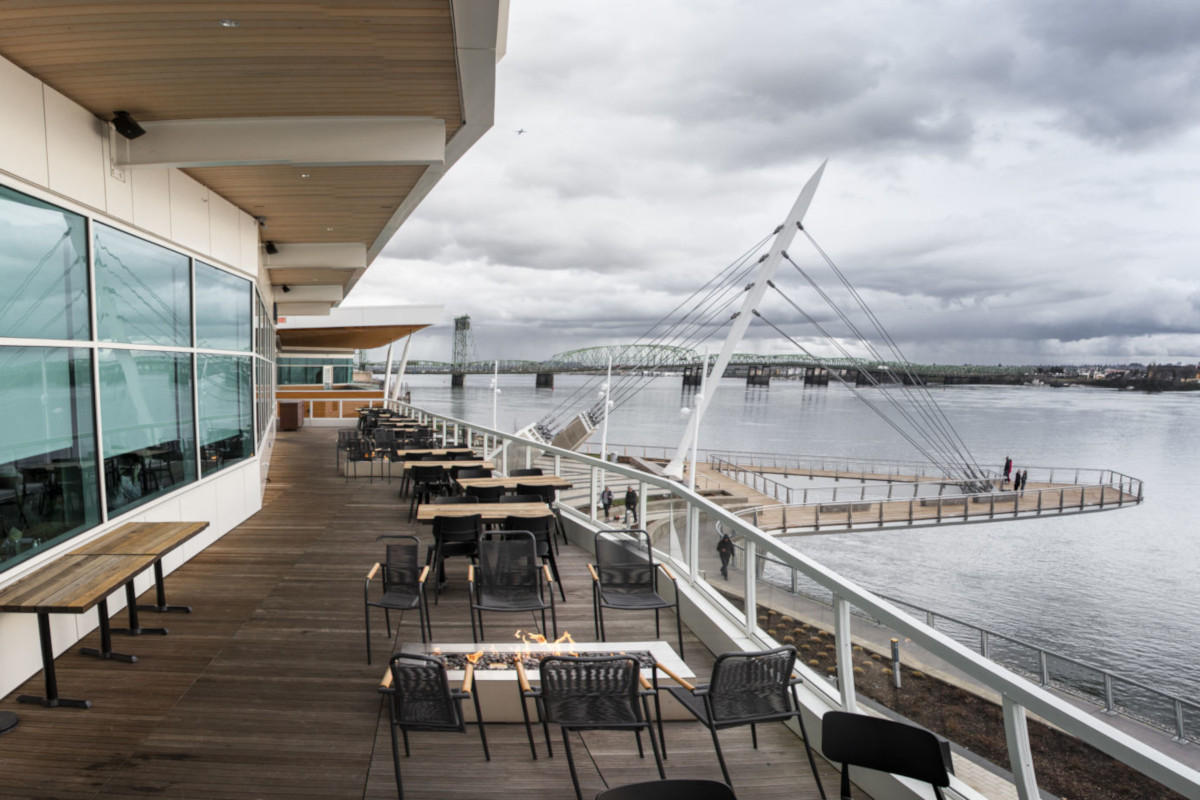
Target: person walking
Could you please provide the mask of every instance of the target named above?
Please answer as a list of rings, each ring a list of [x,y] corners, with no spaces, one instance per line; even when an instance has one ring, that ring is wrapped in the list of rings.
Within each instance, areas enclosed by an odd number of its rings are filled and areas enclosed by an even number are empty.
[[[609,486],[606,485],[603,489],[600,498],[604,514],[604,520],[607,521],[611,520],[610,510],[613,503],[613,494]]]
[[[627,525],[632,514],[634,526],[638,524],[638,495],[632,486],[628,486],[625,496],[625,510],[624,521]]]
[[[1022,492],[1025,488],[1027,483],[1028,474],[1027,469],[1021,472],[1019,477],[1020,483],[1019,487]]]
[[[734,546],[731,538],[728,533],[723,533],[718,542],[716,548],[720,558],[721,564],[720,571],[723,579],[728,580],[728,568],[732,557],[734,553]]]
[[[1009,481],[1013,465],[1011,457],[1006,457],[1003,470],[1003,483],[1007,483]]]

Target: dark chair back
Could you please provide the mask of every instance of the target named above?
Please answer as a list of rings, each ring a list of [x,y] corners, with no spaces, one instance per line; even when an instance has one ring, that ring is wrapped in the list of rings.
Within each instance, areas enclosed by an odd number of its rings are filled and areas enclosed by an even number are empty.
[[[509,470],[508,477],[515,477],[542,476],[544,471],[540,468],[522,468],[518,469]]]
[[[516,486],[516,493],[526,495],[539,495],[542,501],[546,502],[552,506],[556,500],[556,490],[552,487],[531,485],[518,482]]]
[[[431,505],[474,504],[479,503],[478,498],[466,496],[438,496],[431,499]]]
[[[502,595],[512,601],[520,598],[541,600],[541,583],[540,562],[533,534],[527,531],[490,532],[485,539],[480,531],[477,547],[479,563],[477,582],[482,596]]]
[[[472,452],[451,452],[453,453],[448,453],[446,457],[450,460],[477,460],[478,456]]]
[[[547,722],[573,727],[636,725],[643,722],[639,698],[639,663],[633,656],[616,655],[597,657],[550,656],[542,659],[539,669],[541,697]]]
[[[493,471],[490,469],[486,469],[475,467],[453,467],[452,470],[456,479],[485,478],[489,478],[493,477]]]
[[[420,555],[421,544],[418,538],[410,535],[390,535],[385,538],[391,540],[386,546],[386,558],[383,578],[385,592],[397,590],[417,592],[419,588],[418,579],[424,567],[424,562]]]
[[[529,531],[535,538],[539,557],[547,555],[552,545],[553,529],[553,519],[549,517],[539,518],[531,518],[512,516],[507,516],[503,524],[504,531]]]
[[[477,497],[480,502],[485,502],[492,503],[497,502],[502,494],[506,493],[506,489],[502,486],[470,486],[465,489],[465,494],[469,496]]]
[[[435,516],[433,520],[433,534],[435,538],[439,538],[444,542],[475,542],[482,533],[483,529],[482,516],[477,514],[462,516]]]
[[[542,502],[542,498],[538,495],[532,494],[502,494],[498,499],[498,503],[538,503]]]
[[[374,456],[374,448],[372,442],[368,439],[358,439],[349,441],[347,452],[347,456],[350,461],[366,461],[371,460]]]
[[[615,787],[601,792],[596,796],[596,800],[737,800],[733,791],[727,784],[717,781],[694,779],[667,779],[669,780],[651,781]]]
[[[711,704],[712,721],[719,726],[739,724],[747,722],[761,722],[790,718],[794,713],[790,683],[796,659],[796,649],[789,645],[772,650],[743,653],[728,653],[718,656],[713,667],[708,697]]]
[[[407,729],[461,731],[466,730],[459,704],[450,691],[445,664],[441,659],[417,654],[397,654],[389,661],[393,678],[392,689],[397,724]]]
[[[374,440],[378,446],[390,448],[395,446],[396,441],[395,431],[387,428],[377,428],[373,434]]]
[[[638,587],[652,589],[656,587],[655,569],[648,534],[641,530],[599,531],[595,537],[596,564],[601,586],[605,588],[631,588]]]
[[[417,463],[412,466],[412,477],[414,482],[424,484],[431,485],[445,482],[446,470],[440,466],[422,466]]]
[[[838,711],[828,711],[822,719],[822,751],[827,758],[842,763],[842,797],[850,798],[849,766],[853,765],[912,778],[932,784],[937,798],[943,798],[941,788],[948,787],[952,770],[948,743],[931,732],[910,724],[858,714]]]

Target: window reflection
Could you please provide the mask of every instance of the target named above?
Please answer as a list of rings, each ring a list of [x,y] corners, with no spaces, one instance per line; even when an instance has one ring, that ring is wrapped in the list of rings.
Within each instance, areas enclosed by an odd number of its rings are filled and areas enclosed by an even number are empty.
[[[251,338],[251,282],[198,261],[195,265],[196,301],[196,333],[197,347],[224,350],[250,351],[252,347]]]
[[[207,475],[253,455],[252,420],[253,389],[251,382],[251,362],[249,358],[230,356],[199,355],[197,363],[198,393],[200,401],[201,474]]]
[[[165,346],[187,347],[191,342],[190,290],[190,261],[186,256],[106,226],[96,223],[94,236],[98,338],[104,341]]]
[[[0,566],[7,567],[45,547],[99,523],[100,519],[92,412],[92,378],[88,350],[74,348],[0,347],[0,408],[4,409],[0,417]]]
[[[190,355],[147,351],[105,349],[99,351],[101,410],[107,502],[110,514],[139,505],[196,478],[194,433],[193,429],[191,359]]]

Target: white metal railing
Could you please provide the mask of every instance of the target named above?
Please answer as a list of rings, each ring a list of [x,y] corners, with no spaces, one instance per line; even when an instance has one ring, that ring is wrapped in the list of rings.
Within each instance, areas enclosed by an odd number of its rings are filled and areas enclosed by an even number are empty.
[[[784,565],[830,593],[833,607],[839,703],[846,710],[857,709],[851,646],[851,609],[859,611],[909,639],[974,682],[1000,695],[1014,782],[1020,800],[1034,800],[1039,797],[1026,718],[1031,713],[1185,796],[1200,797],[1200,773],[1126,734],[1107,725],[1055,695],[996,664],[881,597],[867,591],[716,504],[676,482],[618,464],[604,463],[576,452],[534,442],[483,426],[436,414],[406,403],[388,401],[391,406],[430,425],[444,443],[481,443],[500,458],[499,468],[506,473],[510,463],[531,463],[535,454],[553,459],[557,472],[567,460],[587,469],[590,479],[590,501],[586,514],[595,525],[598,491],[606,472],[637,482],[641,504],[639,519],[645,521],[647,488],[651,487],[684,504],[683,548],[675,553],[661,551],[660,556],[678,569],[680,579],[703,595],[717,600],[721,595],[708,583],[699,567],[701,516],[742,538],[747,563],[754,563],[760,554]],[[714,602],[715,613],[724,613],[753,641],[769,645],[771,638],[758,627],[756,599],[758,584],[754,569],[742,571],[744,607],[740,613],[724,602]]]

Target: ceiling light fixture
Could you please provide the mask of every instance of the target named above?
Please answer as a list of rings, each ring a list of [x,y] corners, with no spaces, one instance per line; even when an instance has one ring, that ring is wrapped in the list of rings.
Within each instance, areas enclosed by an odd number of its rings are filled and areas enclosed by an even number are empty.
[[[290,286],[285,284],[281,286],[282,291],[285,293],[289,293],[291,290]]]
[[[239,27],[240,23],[236,20],[229,18],[225,18],[220,20],[219,21],[219,25],[226,28],[235,28]]]
[[[310,173],[301,173],[300,178],[304,179],[308,179],[312,177]]]
[[[265,252],[269,255],[276,255],[279,251],[277,247],[273,241],[266,241],[265,244]]]

